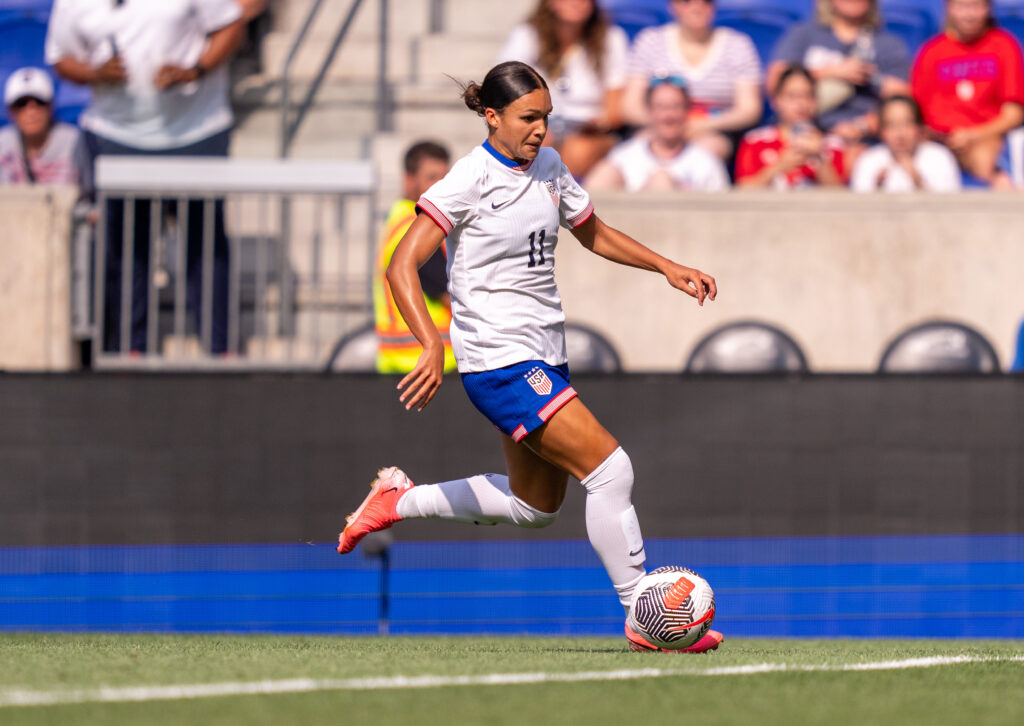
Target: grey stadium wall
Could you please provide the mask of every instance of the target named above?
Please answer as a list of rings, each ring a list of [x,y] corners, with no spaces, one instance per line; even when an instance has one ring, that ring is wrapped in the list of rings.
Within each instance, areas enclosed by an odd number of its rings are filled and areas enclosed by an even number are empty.
[[[399,464],[419,483],[503,469],[497,431],[471,407],[456,378],[449,378],[434,403],[423,413],[408,413],[398,404],[392,377],[269,375],[7,375],[0,377],[0,545],[41,545],[331,541],[381,465]],[[636,473],[634,500],[647,538],[672,537],[1024,533],[1024,379],[1002,376],[984,378],[835,376],[781,378],[638,375],[573,378],[582,398],[629,451]],[[469,526],[435,521],[404,522],[395,532],[401,540],[584,539],[583,491],[572,482],[558,523],[542,531]]]

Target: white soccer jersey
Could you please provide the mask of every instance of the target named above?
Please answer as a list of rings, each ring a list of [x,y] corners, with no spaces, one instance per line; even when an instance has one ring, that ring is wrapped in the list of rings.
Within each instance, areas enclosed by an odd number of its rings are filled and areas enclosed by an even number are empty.
[[[431,217],[447,234],[448,275],[453,317],[451,338],[460,373],[491,370],[527,360],[540,360],[556,366],[567,362],[564,334],[564,317],[554,275],[554,251],[559,227],[574,228],[585,222],[594,213],[588,194],[576,182],[554,149],[542,147],[534,161],[523,168],[485,143],[460,160],[418,200],[419,209]]]

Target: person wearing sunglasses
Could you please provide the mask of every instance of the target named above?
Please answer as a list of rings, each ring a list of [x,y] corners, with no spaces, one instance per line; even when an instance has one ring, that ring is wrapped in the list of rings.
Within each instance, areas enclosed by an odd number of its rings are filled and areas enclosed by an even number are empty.
[[[688,141],[688,113],[690,106],[686,81],[682,77],[672,75],[652,78],[644,101],[650,121],[645,131],[615,147],[609,155],[595,167],[586,180],[587,189],[625,189],[629,191],[652,190],[686,190],[710,192],[724,191],[729,188],[728,172],[720,159],[702,146]]]
[[[691,140],[703,146],[722,159],[728,158],[741,132],[754,126],[761,117],[763,109],[761,90],[762,67],[751,37],[732,29],[714,26],[715,10],[713,0],[672,0],[669,5],[676,22],[643,30],[635,40],[627,64],[628,78],[624,95],[623,114],[628,122],[641,126],[646,125],[649,119],[645,98],[650,81],[654,76],[677,75],[687,80],[690,99],[688,132]]]
[[[65,184],[87,186],[88,157],[79,130],[73,126],[55,121],[52,112],[54,92],[53,82],[47,72],[38,68],[26,67],[14,71],[5,83],[4,98],[11,124],[0,130],[0,184]]]

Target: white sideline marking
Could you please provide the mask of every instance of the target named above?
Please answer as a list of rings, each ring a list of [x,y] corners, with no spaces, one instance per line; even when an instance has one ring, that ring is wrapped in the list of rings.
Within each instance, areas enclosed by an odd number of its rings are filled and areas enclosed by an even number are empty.
[[[998,657],[959,655],[860,663],[805,665],[767,663],[700,669],[672,669],[654,668],[564,673],[556,672],[497,673],[482,675],[446,676],[393,676],[347,679],[296,679],[161,686],[106,687],[90,689],[41,691],[22,689],[0,689],[0,707],[35,706],[86,703],[137,702],[161,700],[176,700],[244,695],[259,695],[341,690],[373,690],[430,688],[466,686],[513,685],[559,682],[611,681],[680,676],[699,676],[703,677],[745,675],[784,672],[834,672],[894,670],[972,663],[1008,661],[1024,663],[1024,656]]]

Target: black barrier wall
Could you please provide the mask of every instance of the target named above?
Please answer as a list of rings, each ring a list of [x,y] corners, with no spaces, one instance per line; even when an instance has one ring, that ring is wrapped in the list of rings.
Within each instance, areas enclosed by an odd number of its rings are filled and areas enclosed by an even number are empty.
[[[396,402],[395,379],[354,376],[0,376],[0,545],[25,545],[331,541],[362,496],[378,467],[399,464],[419,483],[503,469],[498,432],[469,405],[457,378],[449,378],[435,401],[422,413],[408,413]],[[583,400],[619,439],[632,458],[636,475],[634,499],[646,537],[1024,533],[1024,380],[1013,378],[810,377],[797,379],[655,376],[573,378]],[[411,520],[394,529],[398,539],[584,538],[583,491],[573,482],[557,524],[540,532]]]

